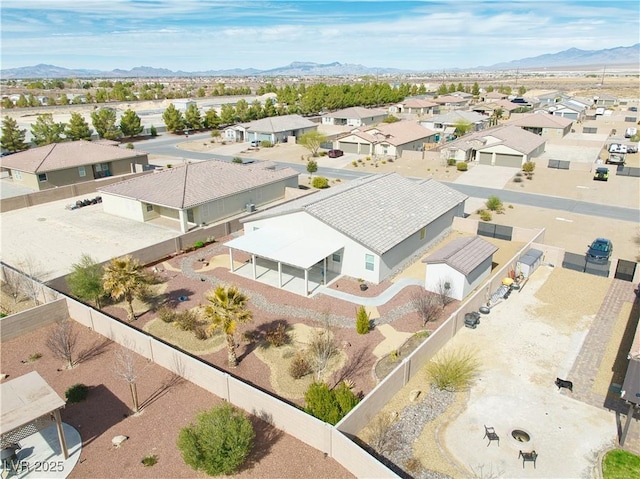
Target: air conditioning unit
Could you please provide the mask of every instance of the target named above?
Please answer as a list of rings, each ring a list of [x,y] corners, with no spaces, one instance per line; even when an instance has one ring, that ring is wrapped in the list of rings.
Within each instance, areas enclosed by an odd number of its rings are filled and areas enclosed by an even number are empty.
[[[256,208],[254,203],[247,203],[245,208],[247,212],[254,212]]]

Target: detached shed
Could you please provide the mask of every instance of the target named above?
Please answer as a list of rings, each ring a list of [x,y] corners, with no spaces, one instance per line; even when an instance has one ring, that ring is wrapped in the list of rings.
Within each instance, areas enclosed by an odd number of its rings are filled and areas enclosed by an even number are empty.
[[[477,287],[491,272],[493,255],[499,248],[478,236],[474,237],[460,238],[453,241],[427,257],[422,261],[427,264],[426,270],[425,289],[438,294],[445,293],[450,297],[457,300],[461,300]]]
[[[522,274],[524,278],[528,278],[537,268],[541,264],[543,256],[543,252],[539,250],[535,249],[530,249],[518,260],[517,265],[517,273]]]

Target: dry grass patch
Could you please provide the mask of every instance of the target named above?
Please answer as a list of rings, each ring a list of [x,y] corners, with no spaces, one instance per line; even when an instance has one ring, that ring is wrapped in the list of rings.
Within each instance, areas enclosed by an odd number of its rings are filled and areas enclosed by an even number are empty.
[[[225,336],[221,332],[207,339],[201,340],[196,338],[193,332],[182,330],[172,323],[166,323],[157,318],[148,322],[143,329],[153,335],[196,355],[202,355],[214,353],[226,347]]]
[[[143,301],[135,297],[132,304],[134,312],[137,317],[142,314],[147,312],[159,304],[164,300],[164,295],[168,286],[166,282],[161,282],[163,283],[152,284],[148,286],[148,296],[151,301]],[[125,300],[123,299],[117,302],[109,304],[109,305],[128,311],[128,306]]]

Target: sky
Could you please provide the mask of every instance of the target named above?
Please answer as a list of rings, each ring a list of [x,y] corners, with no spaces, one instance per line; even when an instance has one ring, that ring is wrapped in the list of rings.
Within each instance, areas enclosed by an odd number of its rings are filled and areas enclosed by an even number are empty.
[[[299,61],[322,63],[336,62],[383,68],[395,68],[420,71],[477,67],[575,48],[593,50],[632,45],[640,41],[640,3],[636,0],[528,0],[484,0],[363,1],[355,0],[316,1],[170,0],[3,0],[0,4],[0,69],[8,69],[44,63],[72,69],[113,70],[145,66],[190,72],[239,68],[271,69]]]

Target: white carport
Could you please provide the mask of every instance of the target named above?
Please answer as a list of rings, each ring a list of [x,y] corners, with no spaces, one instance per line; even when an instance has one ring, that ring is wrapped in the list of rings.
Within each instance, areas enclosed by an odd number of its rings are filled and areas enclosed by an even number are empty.
[[[289,266],[303,271],[304,286],[303,293],[306,297],[309,293],[309,270],[318,263],[322,262],[321,277],[321,283],[328,282],[327,257],[343,248],[343,242],[334,238],[319,238],[306,235],[301,231],[271,228],[260,228],[224,244],[229,247],[229,252],[231,272],[235,272],[233,254],[234,249],[251,254],[252,276],[253,280],[258,280],[257,267],[257,258],[263,258],[277,263],[277,288],[283,288],[283,265]]]

